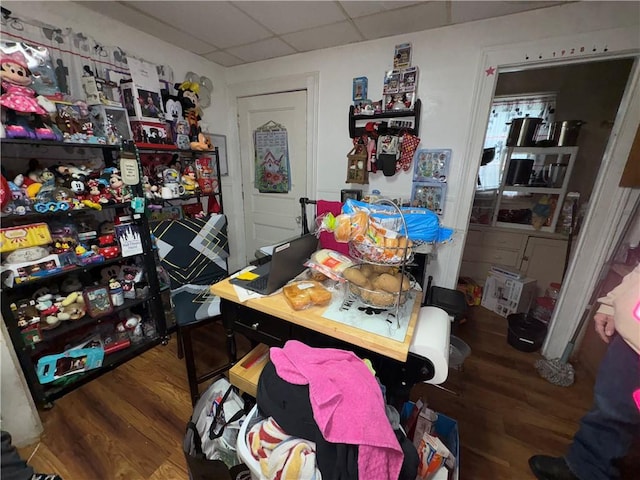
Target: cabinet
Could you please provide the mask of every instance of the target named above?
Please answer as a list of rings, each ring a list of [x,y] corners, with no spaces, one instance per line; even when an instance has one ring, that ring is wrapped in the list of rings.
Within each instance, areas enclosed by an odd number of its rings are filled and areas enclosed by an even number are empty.
[[[537,279],[537,296],[542,296],[549,283],[561,281],[564,267],[568,240],[560,234],[514,230],[476,226],[470,226],[463,254],[460,276],[470,277],[480,284],[484,284],[489,270],[492,265],[502,265],[519,270],[527,277]]]
[[[157,273],[147,217],[133,209],[131,200],[143,197],[141,184],[121,185],[115,170],[122,171],[121,156],[130,159],[128,173],[142,173],[133,144],[126,144],[122,152],[118,146],[2,139],[3,175],[17,181],[10,184],[12,198],[2,213],[3,236],[2,253],[2,316],[34,400],[40,407],[50,407],[54,400],[166,340],[167,330],[160,292],[164,287]],[[43,236],[29,242],[7,246],[26,231],[39,231]],[[41,230],[32,230],[34,224],[41,224]],[[34,188],[41,188],[32,200]]]
[[[554,147],[550,148],[530,147],[508,147],[505,151],[503,161],[504,166],[500,186],[496,189],[476,192],[471,220],[473,223],[527,230],[537,230],[545,232],[555,232],[557,224],[566,194],[568,185],[579,147]],[[533,227],[540,220],[539,230]]]

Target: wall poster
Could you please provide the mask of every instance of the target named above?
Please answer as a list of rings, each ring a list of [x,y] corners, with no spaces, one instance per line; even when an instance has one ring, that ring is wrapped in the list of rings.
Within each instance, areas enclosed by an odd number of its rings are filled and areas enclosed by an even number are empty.
[[[255,187],[262,193],[288,193],[291,189],[290,165],[289,161],[287,129],[274,121],[270,121],[254,130],[255,160]]]

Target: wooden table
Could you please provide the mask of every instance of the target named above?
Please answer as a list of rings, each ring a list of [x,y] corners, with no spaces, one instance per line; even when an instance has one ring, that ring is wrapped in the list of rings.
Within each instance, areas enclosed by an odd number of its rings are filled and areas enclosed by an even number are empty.
[[[235,332],[240,325],[246,332],[247,327],[259,334],[262,328],[264,316],[252,323],[238,324],[238,319],[242,313],[240,308],[246,313],[248,309],[268,316],[328,336],[346,343],[381,355],[402,362],[406,361],[421,305],[418,295],[413,308],[404,341],[398,341],[322,317],[323,313],[327,307],[318,307],[314,306],[301,311],[296,311],[291,308],[282,294],[253,299],[240,303],[233,286],[227,278],[211,286],[210,291],[221,298],[221,311],[227,335],[227,344],[231,358],[236,362]]]

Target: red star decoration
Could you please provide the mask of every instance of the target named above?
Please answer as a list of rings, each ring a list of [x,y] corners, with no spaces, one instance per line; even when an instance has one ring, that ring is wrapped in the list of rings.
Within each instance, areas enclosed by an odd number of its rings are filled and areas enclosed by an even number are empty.
[[[487,76],[494,75],[496,69],[492,66],[485,70]]]

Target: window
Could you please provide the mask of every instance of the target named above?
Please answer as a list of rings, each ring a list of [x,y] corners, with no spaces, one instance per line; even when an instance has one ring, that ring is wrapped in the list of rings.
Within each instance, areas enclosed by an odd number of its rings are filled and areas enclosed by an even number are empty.
[[[488,164],[480,167],[478,189],[482,190],[498,188],[503,167],[506,142],[510,126],[509,124],[513,119],[528,116],[536,118],[542,118],[544,122],[538,136],[544,136],[549,126],[554,120],[556,104],[556,93],[550,93],[541,93],[495,97],[491,108],[485,141],[484,148],[495,148],[494,160]]]

